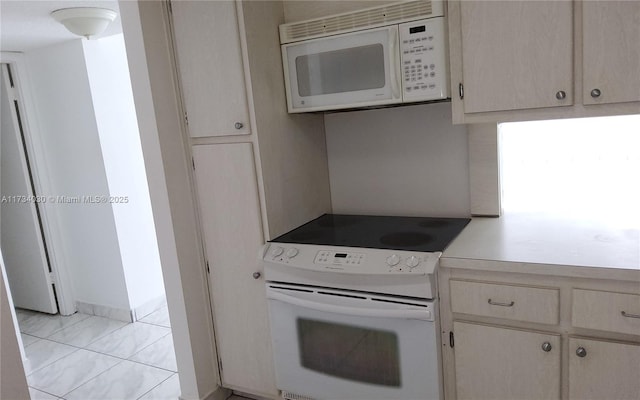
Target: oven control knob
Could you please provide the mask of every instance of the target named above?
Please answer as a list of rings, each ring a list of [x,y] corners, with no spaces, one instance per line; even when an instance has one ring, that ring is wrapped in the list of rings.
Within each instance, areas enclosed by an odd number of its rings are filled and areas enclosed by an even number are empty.
[[[390,266],[394,266],[398,264],[400,260],[398,256],[394,254],[393,254],[386,259],[387,264]]]
[[[297,248],[289,248],[285,254],[288,258],[292,258],[296,256],[299,252]]]
[[[274,247],[271,251],[272,258],[273,257],[277,257],[283,254],[284,250],[283,248],[278,246],[279,247]]]
[[[416,256],[412,256],[407,259],[406,264],[409,268],[413,268],[417,266],[420,262],[419,258],[415,257]]]

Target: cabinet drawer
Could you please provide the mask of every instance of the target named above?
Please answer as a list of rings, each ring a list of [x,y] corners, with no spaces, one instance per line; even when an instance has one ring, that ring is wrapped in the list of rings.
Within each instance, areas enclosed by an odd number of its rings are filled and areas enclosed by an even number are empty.
[[[572,293],[573,297],[572,310],[572,325],[575,327],[622,333],[640,335],[640,295],[578,289],[573,289]]]
[[[461,313],[520,321],[533,322],[547,324],[557,324],[559,320],[559,289],[549,289],[465,281],[450,280],[451,309],[455,313]]]

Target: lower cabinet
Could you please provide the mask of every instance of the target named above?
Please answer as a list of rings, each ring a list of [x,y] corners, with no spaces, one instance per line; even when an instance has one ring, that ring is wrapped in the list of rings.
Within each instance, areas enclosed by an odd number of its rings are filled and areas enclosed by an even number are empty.
[[[589,269],[575,271],[576,276],[559,276],[567,267],[558,266],[558,275],[529,274],[484,270],[487,261],[479,261],[477,269],[455,268],[442,264],[454,263],[445,258],[441,262],[439,274],[441,328],[443,335],[443,357],[445,400],[533,400],[552,399],[575,400],[640,400],[640,276],[632,275],[628,280],[620,271],[608,272],[616,280],[588,276]],[[524,266],[503,263],[489,266],[522,271]]]
[[[560,399],[561,394],[560,377],[561,355],[560,336],[463,322],[454,322],[455,342],[454,348],[456,393],[458,399],[490,400],[507,399],[529,399],[533,400]]]
[[[261,276],[258,254],[264,240],[252,143],[230,143],[192,146],[202,234],[209,268],[209,284],[221,377],[223,386],[268,397],[276,397],[275,382],[264,280]]]
[[[600,400],[605,399],[628,400],[635,400],[640,399],[640,345],[629,344],[570,337],[569,342],[569,398],[577,400]]]

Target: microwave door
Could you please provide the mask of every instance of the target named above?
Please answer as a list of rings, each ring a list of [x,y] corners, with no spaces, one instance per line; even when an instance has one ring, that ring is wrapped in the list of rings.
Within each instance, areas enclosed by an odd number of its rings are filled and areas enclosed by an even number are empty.
[[[301,42],[283,46],[283,58],[287,80],[287,93],[289,105],[289,112],[303,112],[345,108],[401,102],[401,97],[398,70],[398,28],[394,26]]]

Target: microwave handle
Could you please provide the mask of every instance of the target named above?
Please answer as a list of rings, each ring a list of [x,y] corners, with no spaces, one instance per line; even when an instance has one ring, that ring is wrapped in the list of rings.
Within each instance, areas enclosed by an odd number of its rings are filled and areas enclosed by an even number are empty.
[[[341,314],[359,317],[390,318],[401,319],[410,319],[432,321],[432,314],[430,310],[401,309],[397,310],[387,309],[376,309],[360,307],[346,306],[342,306],[326,303],[319,301],[313,301],[285,294],[269,288],[267,288],[267,298],[273,300],[297,306],[324,312]]]
[[[397,25],[389,28],[389,43],[390,65],[390,75],[392,95],[394,99],[401,99],[400,88],[399,90],[400,84],[401,74],[398,69],[398,65],[401,55],[398,49],[399,45],[399,35]]]

